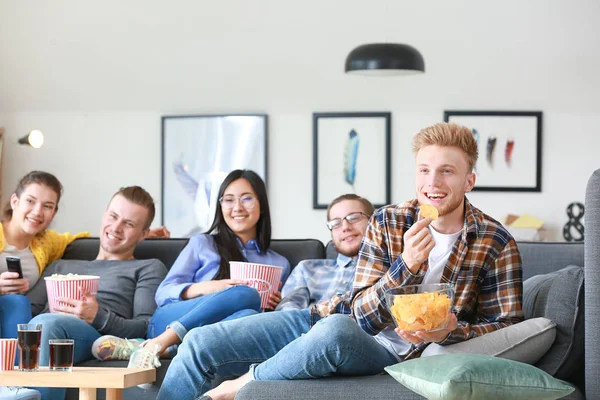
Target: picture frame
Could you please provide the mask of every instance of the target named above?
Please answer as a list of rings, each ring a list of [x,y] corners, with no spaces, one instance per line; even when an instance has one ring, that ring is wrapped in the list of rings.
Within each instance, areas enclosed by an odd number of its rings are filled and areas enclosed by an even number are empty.
[[[210,114],[204,115],[164,116],[161,121],[162,163],[162,199],[161,204],[162,224],[168,227],[172,237],[190,237],[196,234],[206,232],[214,218],[220,185],[227,175],[234,169],[252,169],[267,183],[267,148],[268,116],[264,114]]]
[[[391,112],[337,112],[335,113],[313,113],[313,209],[326,209],[331,201],[343,194],[354,193],[367,199],[377,208],[391,203]]]
[[[454,122],[472,129],[478,144],[479,157],[474,169],[477,177],[473,191],[512,192],[541,192],[542,164],[542,121],[543,113],[539,111],[464,111],[450,110],[444,112],[444,122]]]

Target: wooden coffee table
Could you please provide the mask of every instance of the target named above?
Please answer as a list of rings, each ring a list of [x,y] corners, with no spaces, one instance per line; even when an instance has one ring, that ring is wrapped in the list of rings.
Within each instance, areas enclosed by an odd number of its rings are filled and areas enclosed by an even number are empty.
[[[0,380],[3,386],[44,387],[79,388],[79,400],[96,400],[96,388],[106,388],[106,400],[122,400],[122,389],[145,383],[150,383],[156,381],[156,368],[145,369],[102,367],[76,367],[70,372],[49,371],[48,367],[40,367],[39,372],[25,372],[17,370],[0,372]]]

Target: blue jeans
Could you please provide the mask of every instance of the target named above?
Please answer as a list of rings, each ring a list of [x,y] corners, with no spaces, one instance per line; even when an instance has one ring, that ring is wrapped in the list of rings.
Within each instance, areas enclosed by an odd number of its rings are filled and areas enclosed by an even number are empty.
[[[216,375],[227,377],[239,376],[249,371],[252,378],[258,380],[308,379],[333,375],[355,376],[381,373],[386,366],[397,363],[396,358],[366,333],[348,315],[333,315],[320,320],[311,328],[310,312],[306,309],[261,314],[193,329],[185,338],[169,368],[158,395],[158,400],[177,398],[181,400],[194,399],[209,390]]]
[[[32,314],[30,301],[26,296],[18,294],[12,294],[8,295],[0,296],[0,338],[17,338],[17,324],[23,324],[27,323],[31,320]]]
[[[190,329],[222,321],[231,317],[238,317],[255,314],[260,311],[261,300],[257,291],[253,288],[243,285],[231,287],[215,293],[166,305],[158,308],[155,312],[149,324],[147,334],[148,338],[154,338],[166,331],[169,326],[177,334],[181,341]]]
[[[39,315],[32,319],[31,323],[42,324],[42,332],[40,352],[40,366],[47,366],[49,363],[49,339],[61,338],[62,339],[74,339],[74,365],[93,358],[91,351],[92,344],[96,339],[100,337],[100,333],[88,323],[74,316],[59,314],[49,313]],[[35,388],[42,393],[42,399],[47,400],[64,399],[66,394],[66,389],[62,388]]]

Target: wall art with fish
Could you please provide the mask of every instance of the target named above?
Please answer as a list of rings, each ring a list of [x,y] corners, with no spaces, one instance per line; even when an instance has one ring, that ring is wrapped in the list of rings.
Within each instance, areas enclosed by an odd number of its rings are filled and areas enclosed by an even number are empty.
[[[329,203],[341,194],[354,193],[367,198],[377,207],[391,203],[391,112],[359,112],[355,113],[313,113],[313,209],[326,209]]]

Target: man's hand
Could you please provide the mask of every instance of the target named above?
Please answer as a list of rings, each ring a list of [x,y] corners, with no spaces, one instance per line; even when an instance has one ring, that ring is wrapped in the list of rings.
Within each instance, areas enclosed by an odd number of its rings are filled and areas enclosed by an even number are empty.
[[[273,311],[281,301],[282,299],[280,290],[282,286],[282,285],[281,281],[279,285],[279,290],[274,291],[270,296],[268,304],[268,306],[264,309]]]
[[[421,266],[428,258],[429,254],[435,245],[435,242],[432,235],[427,227],[431,221],[429,218],[424,218],[413,225],[406,231],[403,237],[404,241],[404,249],[402,255],[402,259],[409,270],[412,274],[416,274],[419,270]]]
[[[67,304],[54,308],[58,312],[75,316],[84,321],[90,324],[93,322],[98,312],[99,306],[95,295],[90,294],[89,291],[84,291],[80,286],[80,290],[82,294],[82,300],[77,300],[66,298],[58,298],[58,301]]]
[[[205,295],[218,292],[233,286],[241,285],[246,284],[246,280],[234,279],[224,279],[220,280],[214,280],[194,283],[181,293],[181,299],[189,299],[194,298]]]
[[[453,312],[450,316],[450,319],[446,328],[442,330],[434,332],[421,331],[413,332],[407,332],[400,329],[396,327],[395,331],[402,339],[408,343],[417,345],[423,342],[430,342],[437,343],[441,342],[446,339],[451,332],[456,329],[458,324],[456,316]]]
[[[20,294],[25,293],[29,290],[29,283],[27,280],[18,278],[19,274],[16,272],[3,272],[0,276],[0,295],[16,294]]]
[[[161,226],[161,227],[153,229],[150,230],[147,236],[147,238],[170,238],[170,232],[165,226]]]

